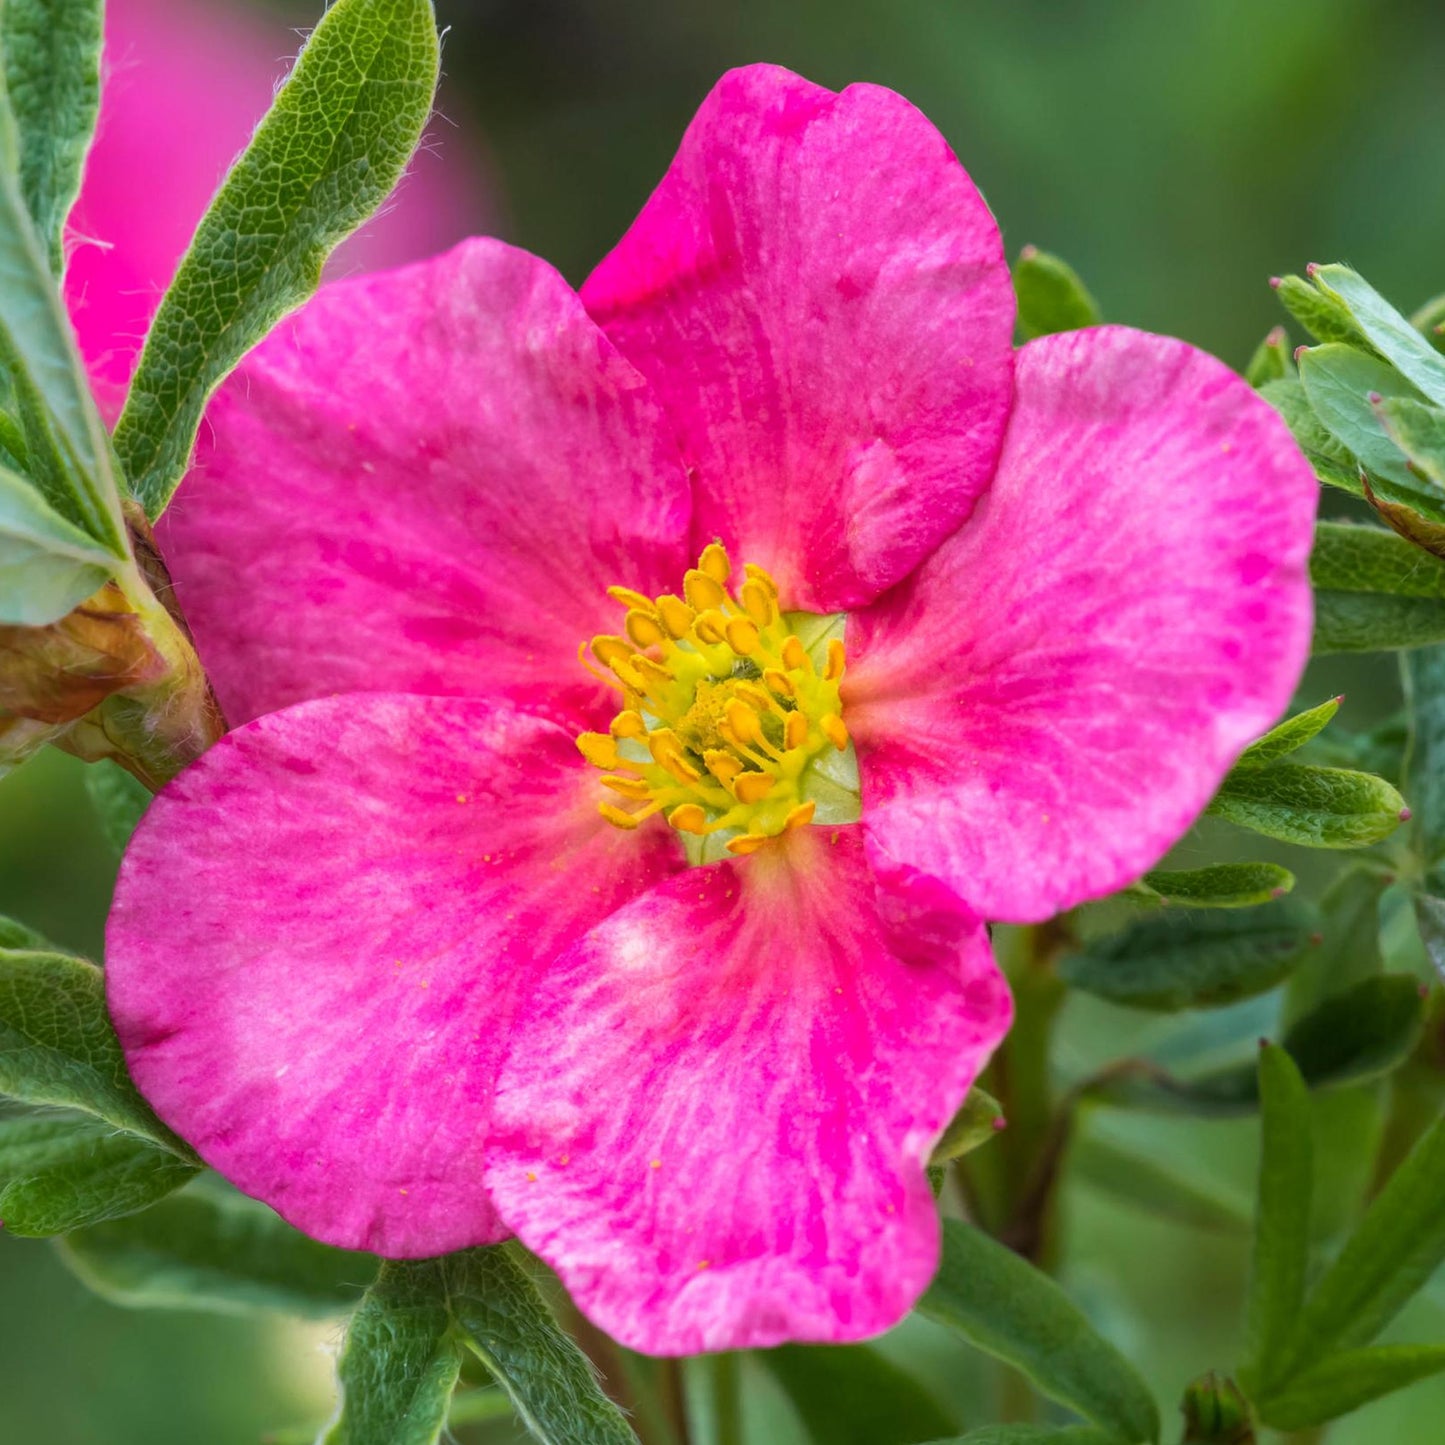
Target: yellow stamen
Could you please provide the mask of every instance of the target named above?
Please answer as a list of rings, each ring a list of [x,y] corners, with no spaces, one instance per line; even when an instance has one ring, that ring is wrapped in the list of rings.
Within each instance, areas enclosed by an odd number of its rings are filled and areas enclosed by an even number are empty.
[[[762,629],[771,625],[775,617],[773,598],[770,592],[755,579],[749,578],[740,589],[740,600],[748,616]]]
[[[759,802],[771,792],[777,781],[775,774],[758,771],[744,771],[735,778],[732,791],[739,802],[749,805]]]
[[[715,609],[711,609],[698,615],[693,624],[693,632],[700,641],[712,645],[720,645],[727,642],[726,626],[727,620],[721,612]]]
[[[726,847],[729,852],[738,855],[747,855],[756,851],[769,841],[768,835],[749,833],[735,837],[727,842]]]
[[[604,802],[598,805],[598,810],[602,817],[615,826],[628,830],[636,829],[644,819],[644,813],[629,813],[609,803]]]
[[[697,569],[705,573],[719,584],[726,584],[731,575],[731,562],[725,549],[720,543],[714,542],[703,549]]]
[[[700,835],[705,834],[707,823],[706,814],[701,806],[689,803],[678,806],[668,816],[668,822],[675,830]]]
[[[655,610],[656,605],[652,599],[641,593],[623,586],[612,586],[607,589],[607,594],[627,608],[650,612]]]
[[[822,676],[827,680],[836,681],[842,677],[845,665],[845,648],[841,639],[834,638],[829,641],[826,656],[826,665]]]
[[[812,668],[810,659],[800,639],[792,633],[785,641],[781,650],[781,657],[784,664],[789,670],[811,672]]]
[[[725,715],[727,726],[738,740],[745,745],[755,745],[761,742],[763,737],[760,720],[756,711],[740,698],[733,698],[726,706]]]
[[[764,683],[777,694],[791,699],[797,697],[797,688],[787,673],[777,669],[766,669],[762,675]]]
[[[789,750],[800,748],[806,745],[810,731],[808,719],[803,713],[795,711],[788,716],[784,729],[785,744]]]
[[[749,657],[757,650],[760,640],[759,627],[751,619],[735,617],[727,621],[724,628],[725,639],[734,652],[743,657]]]
[[[627,613],[624,624],[627,635],[640,649],[659,645],[665,641],[667,635],[653,613],[634,609]]]
[[[828,713],[819,720],[819,725],[825,735],[837,750],[841,752],[847,748],[849,740],[849,734],[840,716],[834,713]]]
[[[609,769],[618,767],[621,761],[613,738],[608,735],[592,732],[584,732],[577,737],[577,745],[584,758],[595,767]]]
[[[684,594],[689,604],[699,611],[721,608],[727,599],[727,594],[723,584],[703,570],[691,569],[684,576]]]
[[[695,610],[675,595],[668,594],[658,598],[656,603],[658,614],[664,627],[672,638],[677,639],[685,637],[692,627],[696,614]]]
[[[640,713],[626,708],[614,717],[610,725],[610,731],[613,737],[632,740],[645,740],[648,734],[648,729]]]
[[[600,779],[601,784],[624,797],[643,802],[650,797],[651,791],[648,783],[643,778],[625,775],[607,774]]]
[[[607,635],[600,635],[593,638],[589,644],[592,655],[605,667],[613,668],[617,659],[630,659],[635,653],[634,647],[622,637]]]
[[[816,808],[816,800],[809,800],[790,810],[784,819],[783,827],[785,831],[792,831],[811,824]]]

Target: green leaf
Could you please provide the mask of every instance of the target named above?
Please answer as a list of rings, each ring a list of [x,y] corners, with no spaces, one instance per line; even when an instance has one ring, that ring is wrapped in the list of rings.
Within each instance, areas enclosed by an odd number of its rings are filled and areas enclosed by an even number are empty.
[[[985,1426],[960,1437],[932,1442],[932,1445],[1120,1445],[1118,1437],[1105,1434],[1088,1426],[1044,1426],[1020,1423]]]
[[[571,1339],[558,1328],[522,1265],[515,1246],[505,1245],[450,1257],[447,1277],[453,1309],[462,1340],[475,1352],[512,1401],[514,1411],[536,1439],[550,1445],[636,1445],[636,1437],[618,1408],[600,1391],[588,1361]]]
[[[0,166],[0,363],[21,409],[28,455],[27,474],[53,510],[112,556],[124,560],[129,556],[108,437],[96,409],[62,301],[21,192],[17,173]]]
[[[618,1408],[601,1392],[585,1356],[556,1324],[510,1245],[419,1261],[386,1263],[353,1319],[339,1367],[343,1395],[338,1417],[325,1438],[326,1445],[431,1445],[446,1422],[448,1397],[460,1371],[459,1347],[472,1348],[507,1395],[518,1417],[543,1445],[636,1445],[636,1439]]]
[[[1296,275],[1286,275],[1272,281],[1276,294],[1283,305],[1308,333],[1318,341],[1328,343],[1335,342],[1366,345],[1365,337],[1341,301],[1320,291],[1310,281]]]
[[[28,481],[0,467],[0,625],[42,626],[63,617],[102,586],[114,569],[116,558],[52,509]]]
[[[1335,1351],[1368,1344],[1429,1278],[1445,1257],[1445,1137],[1444,1116],[1427,1131],[1376,1198],[1369,1211],[1313,1291],[1296,1319],[1275,1378],[1284,1382]]]
[[[970,1089],[963,1106],[954,1117],[933,1149],[930,1164],[936,1166],[963,1156],[995,1137],[1006,1123],[1001,1104],[985,1091],[975,1086]]]
[[[1395,1345],[1339,1353],[1295,1376],[1287,1386],[1256,1401],[1256,1409],[1265,1423],[1281,1431],[1305,1430],[1337,1418],[1383,1396],[1445,1370],[1445,1346]]]
[[[188,1181],[198,1171],[172,1153],[147,1141],[83,1119],[23,1118],[0,1121],[0,1219],[9,1233],[24,1237],[49,1237],[101,1221],[115,1219],[144,1210]]]
[[[1313,1160],[1313,1139],[1309,1095],[1299,1069],[1286,1050],[1266,1044],[1260,1051],[1258,1080],[1261,1118],[1261,1156],[1248,1311],[1249,1374],[1266,1388],[1277,1376],[1280,1356],[1303,1301],[1309,1253]]]
[[[122,1051],[106,1010],[102,972],[88,961],[50,952],[0,951],[0,1092],[25,1103],[77,1108],[163,1147],[189,1163],[195,1157],[155,1116],[129,1078]]]
[[[1319,524],[1310,566],[1317,599],[1313,649],[1316,654],[1407,648],[1445,641],[1445,564],[1393,533],[1377,527],[1332,523]]]
[[[453,1323],[446,1286],[446,1259],[416,1262],[386,1262],[350,1322],[338,1369],[342,1395],[337,1416],[324,1437],[324,1445],[434,1445],[446,1424],[451,1396],[460,1372],[460,1358],[453,1335]]]
[[[85,769],[84,775],[87,791],[107,841],[117,853],[123,853],[153,797],[150,791],[131,774],[109,760],[101,760]]]
[[[1094,941],[1062,961],[1057,972],[1070,985],[1125,1006],[1168,1012],[1185,1008],[1222,1006],[1264,991],[1278,983],[1299,959],[1319,921],[1313,908],[1294,900],[1282,899],[1255,908],[1222,911],[1189,909],[1150,915],[1118,933]]]
[[[352,1308],[377,1275],[378,1261],[372,1256],[325,1246],[286,1224],[267,1206],[241,1194],[215,1176],[207,1173],[186,1188],[142,1214],[72,1233],[60,1246],[68,1264],[92,1290],[115,1303],[133,1307],[194,1308],[225,1312],[276,1310],[306,1317],[327,1318]]]
[[[114,441],[136,494],[153,519],[164,508],[186,467],[206,401],[241,358],[283,316],[315,293],[328,253],[378,208],[398,181],[427,121],[438,75],[438,42],[431,0],[335,0],[308,41],[289,78],[203,219],[152,324]]]
[[[103,16],[103,0],[5,0],[0,12],[0,49],[3,53],[5,83],[17,132],[20,187],[56,279],[63,271],[63,235],[65,220],[79,192],[86,154],[94,131],[99,104]]]
[[[1248,770],[1267,765],[1293,753],[1317,736],[1335,716],[1343,700],[1342,696],[1336,696],[1317,706],[1292,716],[1245,749],[1235,764],[1235,769]]]
[[[911,1445],[953,1427],[954,1422],[918,1381],[867,1344],[838,1346],[789,1346],[757,1352],[756,1359],[779,1381],[816,1445]]]
[[[42,935],[15,919],[0,915],[0,951],[11,951],[15,950],[30,951],[54,952],[53,946]]]
[[[1445,646],[1414,650],[1403,659],[1410,723],[1407,774],[1409,792],[1413,803],[1415,846],[1422,858],[1427,886],[1445,891]]]
[[[1314,267],[1312,274],[1316,284],[1324,294],[1342,305],[1370,345],[1429,399],[1438,405],[1445,406],[1445,362],[1416,327],[1397,311],[1357,273],[1344,265],[1331,264]]]
[[[1285,328],[1273,327],[1256,349],[1244,371],[1245,379],[1257,389],[1271,382],[1289,379],[1293,374],[1292,356]]]
[[[1381,899],[1391,880],[1389,875],[1373,868],[1351,867],[1334,880],[1320,903],[1321,920],[1318,945],[1292,974],[1282,1007],[1281,1020],[1286,1028],[1307,1016],[1329,998],[1385,970],[1379,940]]]
[[[944,1220],[941,1269],[918,1307],[923,1314],[962,1333],[974,1346],[1022,1371],[1042,1393],[1072,1408],[1087,1419],[1127,1442],[1157,1441],[1160,1427],[1157,1407],[1141,1377],[1115,1347],[1105,1340],[1052,1280],[983,1232],[954,1220]]]
[[[1410,318],[1411,324],[1424,335],[1437,352],[1445,352],[1445,293],[1434,297],[1419,308]]]
[[[1406,398],[1383,399],[1375,409],[1387,434],[1406,456],[1413,468],[1445,493],[1445,409]]]
[[[1267,767],[1231,771],[1207,810],[1233,823],[1272,838],[1302,846],[1329,848],[1360,848],[1384,840],[1409,814],[1398,791],[1382,779],[1361,772],[1278,762]]]
[[[1075,271],[1059,258],[1029,245],[1021,250],[1013,275],[1018,304],[1017,325],[1024,341],[1043,335],[1075,330],[1100,324],[1101,316],[1098,306]]]
[[[1333,997],[1285,1032],[1282,1043],[1292,1056],[1311,1089],[1340,1087],[1377,1078],[1397,1067],[1412,1051],[1423,1029],[1423,1002],[1414,976],[1386,975],[1369,978]],[[1116,1106],[1211,1117],[1226,1117],[1251,1112],[1258,1104],[1258,1078],[1255,1064],[1226,1067],[1182,1080],[1148,1061],[1138,1061],[1112,1071],[1089,1086],[1087,1096]]]
[[[1182,903],[1194,908],[1222,908],[1235,909],[1268,902],[1292,891],[1295,883],[1294,875],[1280,865],[1264,863],[1232,863],[1215,865],[1195,870],[1156,870],[1144,875],[1139,886],[1168,904]]]
[[[1070,1149],[1068,1167],[1072,1177],[1110,1195],[1115,1203],[1190,1227],[1219,1233],[1238,1234],[1248,1230],[1247,1208],[1242,1200],[1236,1199],[1203,1180],[1190,1178],[1155,1154],[1127,1147],[1091,1132],[1075,1139]]]
[[[1293,376],[1264,382],[1259,392],[1283,417],[1321,482],[1349,492],[1357,496],[1363,496],[1360,468],[1352,453],[1333,436],[1315,414],[1300,380]]]
[[[1302,352],[1298,362],[1301,381],[1314,413],[1327,430],[1369,474],[1377,491],[1389,501],[1411,505],[1438,522],[1445,516],[1445,492],[1412,471],[1403,452],[1386,433],[1375,403],[1375,398],[1420,400],[1420,393],[1387,364],[1350,346],[1328,345]]]

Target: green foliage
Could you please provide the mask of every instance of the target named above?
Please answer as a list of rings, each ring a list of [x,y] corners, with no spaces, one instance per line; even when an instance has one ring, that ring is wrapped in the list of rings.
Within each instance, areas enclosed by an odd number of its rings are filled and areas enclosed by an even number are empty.
[[[1355,771],[1278,762],[1267,766],[1232,770],[1210,804],[1209,812],[1268,837],[1301,846],[1324,848],[1355,848],[1368,846],[1386,839],[1409,814],[1398,791],[1383,779]]]
[[[135,493],[153,519],[164,508],[186,468],[205,402],[250,347],[316,290],[329,252],[378,208],[400,177],[427,123],[438,74],[438,42],[431,0],[335,0],[307,43],[292,74],[202,220],[151,328],[114,441]]]
[[[1315,654],[1410,648],[1445,640],[1445,564],[1393,533],[1374,527],[1335,523],[1320,523],[1310,564],[1316,599]]]
[[[1279,300],[1299,324],[1318,342],[1364,345],[1365,338],[1343,304],[1335,298],[1318,290],[1310,281],[1296,275],[1286,275],[1273,282]]]
[[[773,1374],[790,1398],[812,1439],[820,1445],[912,1445],[949,1429],[953,1422],[923,1386],[877,1351],[865,1345],[822,1347],[786,1346],[758,1353],[757,1359]]]
[[[1186,1008],[1224,1005],[1266,990],[1278,983],[1301,957],[1319,920],[1315,909],[1287,898],[1252,908],[1221,911],[1180,910],[1149,916],[1119,933],[1095,941],[1063,960],[1058,973],[1070,985],[1127,1006],[1168,1012]]]
[[[268,1207],[239,1193],[216,1177],[207,1173],[145,1213],[71,1233],[61,1246],[66,1262],[93,1290],[115,1303],[134,1307],[197,1308],[219,1311],[276,1310],[307,1317],[327,1318],[354,1307],[377,1273],[377,1260],[369,1255],[336,1249],[316,1242],[285,1223]]]
[[[1157,1441],[1160,1427],[1157,1407],[1142,1379],[1114,1346],[1104,1339],[1052,1280],[979,1229],[945,1219],[942,1261],[937,1277],[918,1307],[921,1312],[959,1331],[974,1346],[1018,1368],[1043,1392],[1125,1442]]]
[[[54,510],[25,479],[0,466],[0,624],[45,625],[64,615],[105,583],[114,568],[115,557]]]
[[[1272,382],[1284,381],[1295,373],[1287,335],[1283,327],[1274,327],[1256,349],[1245,369],[1245,378],[1254,387],[1261,388]]]
[[[423,1261],[386,1263],[352,1321],[340,1365],[342,1400],[339,1415],[325,1438],[328,1445],[423,1445],[436,1440],[447,1419],[448,1402],[460,1369],[460,1348],[473,1350],[509,1397],[516,1413],[536,1439],[548,1445],[628,1445],[636,1438],[615,1406],[601,1393],[585,1359],[570,1339],[559,1330],[511,1246],[504,1245]]]
[[[1260,1402],[1259,1411],[1272,1427],[1286,1431],[1304,1430],[1323,1424],[1426,1377],[1445,1370],[1445,1346],[1393,1345],[1338,1353],[1292,1377],[1289,1383]]]
[[[979,1087],[970,1088],[964,1104],[947,1127],[932,1151],[931,1160],[932,1165],[940,1165],[962,1156],[992,1139],[1005,1122],[1002,1109],[997,1100]]]
[[[1018,305],[1017,324],[1020,337],[1026,341],[1042,335],[1064,332],[1096,325],[1103,319],[1097,304],[1076,272],[1061,259],[1031,246],[1024,246],[1012,272]]]
[[[1172,1163],[1142,1149],[1124,1147],[1092,1130],[1083,1130],[1073,1143],[1069,1156],[1069,1175],[1107,1193],[1113,1202],[1157,1219],[1166,1219],[1201,1230],[1234,1235],[1248,1229],[1248,1206],[1206,1178],[1189,1176]]]
[[[935,1441],[931,1445],[1118,1445],[1117,1437],[1108,1435],[1087,1426],[1073,1426],[1057,1427],[1017,1423],[984,1427],[952,1440]]]
[[[1335,716],[1343,699],[1334,697],[1315,707],[1290,717],[1245,749],[1235,764],[1236,770],[1250,770],[1265,766],[1293,753],[1319,735]]]
[[[99,107],[103,0],[6,0],[0,10],[0,51],[3,55],[5,82],[16,130],[20,187],[53,274],[59,278],[63,269],[63,235],[65,220],[76,198]]]
[[[1226,863],[1193,870],[1156,870],[1145,874],[1135,890],[1143,895],[1156,897],[1166,904],[1182,903],[1192,908],[1241,908],[1264,903],[1290,892],[1295,884],[1294,875],[1280,865],[1265,863]]]
[[[117,853],[123,852],[151,801],[152,793],[132,775],[108,760],[102,760],[85,771],[85,785],[106,840]]]

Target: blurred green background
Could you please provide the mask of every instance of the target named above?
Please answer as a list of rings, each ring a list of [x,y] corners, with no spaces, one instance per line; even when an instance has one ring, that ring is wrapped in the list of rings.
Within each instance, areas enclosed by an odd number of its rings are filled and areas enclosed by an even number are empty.
[[[832,87],[863,79],[890,85],[918,104],[946,134],[999,215],[1011,256],[1027,241],[1066,255],[1087,279],[1111,319],[1185,336],[1239,367],[1278,314],[1266,278],[1314,260],[1349,260],[1405,310],[1445,287],[1445,15],[1437,0],[1094,0],[729,0],[437,0],[447,36],[443,122],[432,142],[484,177],[499,229],[579,281],[627,225],[659,176],[696,104],[723,68],[752,60],[776,60]],[[0,1445],[256,1445],[268,1428],[319,1420],[329,1409],[331,1331],[216,1317],[127,1314],[85,1294],[43,1245],[0,1239]],[[1143,1367],[1170,1410],[1187,1378],[1236,1359],[1246,1249],[1241,1238],[1181,1228],[1080,1184],[1067,1194],[1062,1270],[1077,1298]],[[97,957],[116,860],[94,830],[77,763],[51,753],[0,785],[0,908]],[[1249,1124],[1125,1124],[1226,1192],[1249,1193],[1255,1146]],[[887,1348],[930,1378],[968,1424],[993,1418],[992,1384],[961,1347],[911,1325]],[[1339,1445],[1433,1445],[1441,1439],[1445,1385],[1436,1381],[1368,1409],[1330,1432]],[[1362,728],[1395,706],[1393,672],[1359,663],[1311,676],[1309,701],[1348,687],[1347,727]],[[1071,1006],[1064,1039],[1074,1057],[1101,1057],[1127,1050],[1138,1020],[1096,1004]],[[798,1436],[773,1388],[758,1374],[752,1393],[762,1440],[787,1445]],[[1391,1338],[1445,1339],[1445,1288],[1414,1304]],[[295,47],[290,28],[314,21],[317,4],[251,5],[274,29],[278,57]],[[1326,1135],[1349,1133],[1349,1098],[1327,1102]]]

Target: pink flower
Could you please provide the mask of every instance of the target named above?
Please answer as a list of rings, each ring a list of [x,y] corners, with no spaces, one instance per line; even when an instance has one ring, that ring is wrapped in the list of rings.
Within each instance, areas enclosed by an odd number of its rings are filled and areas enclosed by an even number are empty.
[[[107,0],[105,75],[100,123],[71,227],[77,239],[65,280],[66,297],[98,398],[108,414],[117,414],[150,319],[197,224],[230,164],[245,146],[295,53],[298,38],[288,28],[214,0]],[[462,237],[479,219],[475,185],[461,167],[432,150],[421,151],[404,184],[405,204],[371,223],[337,255],[338,269],[375,269],[430,254]]]
[[[178,587],[235,730],[158,798],[127,854],[110,929],[110,1002],[137,1081],[163,1117],[224,1174],[317,1237],[394,1256],[429,1255],[516,1234],[560,1273],[584,1311],[628,1345],[662,1353],[868,1336],[899,1320],[935,1269],[938,1222],[923,1171],[931,1146],[1007,1026],[1010,1005],[979,918],[1034,921],[1127,884],[1186,830],[1237,754],[1286,704],[1308,648],[1314,479],[1279,418],[1224,366],[1182,343],[1116,327],[1045,338],[1012,355],[1013,296],[996,224],[942,137],[901,97],[869,85],[834,93],[764,65],[728,74],[705,102],[639,220],[576,296],[543,261],[483,240],[422,265],[329,288],[255,354],[214,404],[200,457],[163,529]]]

